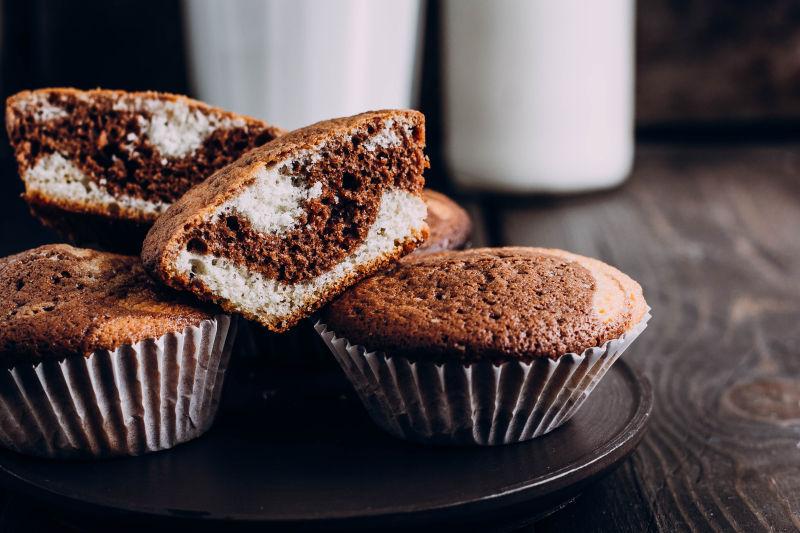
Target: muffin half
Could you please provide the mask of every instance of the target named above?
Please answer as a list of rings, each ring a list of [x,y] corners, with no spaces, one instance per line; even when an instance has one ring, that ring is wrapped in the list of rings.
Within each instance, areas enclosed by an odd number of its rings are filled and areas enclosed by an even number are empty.
[[[188,192],[158,219],[144,241],[142,256],[146,268],[165,283],[219,304],[273,331],[285,331],[352,284],[412,251],[428,234],[425,203],[421,197],[427,160],[424,154],[424,115],[411,110],[386,110],[321,122],[292,132],[254,150]]]
[[[155,219],[190,188],[251,149],[277,137],[283,131],[256,119],[228,112],[182,96],[160,93],[55,88],[21,92],[9,98],[6,105],[6,127],[25,186],[24,197],[34,214],[44,223],[74,242],[98,244],[108,249],[138,254],[145,234]]]
[[[617,270],[601,262],[559,250],[513,247],[439,253],[411,258],[354,286],[324,309],[316,327],[350,379],[375,422],[396,436],[423,442],[471,444],[501,444],[521,441],[545,434],[570,419],[614,361],[642,331],[650,315],[639,285]]]
[[[0,360],[4,366],[0,374],[0,444],[21,453],[49,457],[100,457],[131,455],[165,449],[199,436],[209,428],[215,415],[235,329],[232,319],[210,307],[200,307],[181,296],[155,284],[144,271],[138,258],[60,245],[48,245],[0,259]]]

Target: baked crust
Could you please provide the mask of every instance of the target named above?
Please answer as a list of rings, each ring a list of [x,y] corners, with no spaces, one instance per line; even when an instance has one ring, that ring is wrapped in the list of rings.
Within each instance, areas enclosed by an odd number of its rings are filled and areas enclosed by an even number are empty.
[[[144,271],[138,257],[121,255],[73,247],[64,243],[40,247],[0,259],[0,315],[3,325],[0,329],[0,361],[8,367],[20,362],[34,363],[46,359],[62,359],[75,354],[89,355],[97,350],[112,350],[122,345],[159,337],[169,332],[182,332],[186,327],[195,326],[217,314],[213,306],[200,305],[185,296],[158,285]]]
[[[578,353],[619,337],[642,320],[648,309],[639,285],[623,273],[599,261],[554,249],[508,247],[452,251],[408,257],[391,269],[377,274],[352,287],[323,310],[321,319],[332,330],[354,344],[413,360],[474,362],[487,359],[496,362],[519,360],[529,362],[538,357],[557,358],[568,352]]]
[[[44,95],[53,94],[79,98],[90,98],[99,96],[114,99],[122,97],[134,97],[146,99],[154,99],[185,103],[192,107],[215,113],[232,118],[240,118],[254,125],[264,125],[263,121],[248,116],[235,113],[218,108],[201,101],[190,98],[184,95],[154,91],[129,91],[97,88],[88,90],[66,87],[48,87],[38,89],[21,91],[8,97],[6,101],[6,125],[8,129],[16,127],[16,122],[19,118],[18,114],[14,111],[18,104],[28,99],[33,95],[40,94]],[[277,131],[283,131],[278,128],[273,128]]]

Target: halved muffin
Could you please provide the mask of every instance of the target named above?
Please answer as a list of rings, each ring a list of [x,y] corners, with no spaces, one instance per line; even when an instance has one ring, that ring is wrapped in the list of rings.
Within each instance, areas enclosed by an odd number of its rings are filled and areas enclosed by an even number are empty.
[[[250,152],[187,193],[158,219],[144,241],[142,255],[146,268],[165,283],[177,289],[188,290],[259,323],[273,331],[286,330],[352,284],[411,251],[428,236],[425,204],[421,194],[424,183],[423,172],[428,164],[423,151],[425,142],[424,115],[411,110],[386,110],[326,121],[292,132]]]
[[[6,105],[6,127],[25,186],[24,197],[34,214],[44,223],[74,242],[98,244],[109,249],[139,252],[143,238],[153,221],[190,188],[251,149],[278,137],[283,131],[258,120],[225,111],[182,96],[160,93],[55,88],[21,92],[9,98]]]

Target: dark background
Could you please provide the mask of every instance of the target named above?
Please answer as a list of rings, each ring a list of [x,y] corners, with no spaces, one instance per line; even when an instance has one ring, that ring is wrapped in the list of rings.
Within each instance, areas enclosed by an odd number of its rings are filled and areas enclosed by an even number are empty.
[[[2,44],[0,48],[2,100],[21,90],[52,86],[69,86],[87,89],[97,87],[133,90],[155,90],[187,94],[189,90],[184,55],[184,44],[179,1],[100,0],[80,1],[58,0],[3,0],[2,5]],[[59,239],[28,215],[26,206],[20,197],[23,187],[13,162],[3,123],[0,162],[0,254],[6,255],[37,245]]]
[[[0,90],[3,100],[21,90],[51,86],[100,87],[131,89],[152,89],[181,93],[189,92],[184,59],[179,1],[94,0],[88,1],[48,0],[1,0],[0,5]],[[0,144],[0,257],[38,245],[62,240],[31,217],[20,195],[23,189],[6,135],[4,115]],[[68,530],[79,531],[63,523],[50,507],[21,496],[2,491],[0,495],[0,532]]]

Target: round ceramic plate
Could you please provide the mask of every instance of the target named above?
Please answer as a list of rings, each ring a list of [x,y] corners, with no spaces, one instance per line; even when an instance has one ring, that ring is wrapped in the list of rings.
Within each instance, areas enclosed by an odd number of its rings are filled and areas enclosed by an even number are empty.
[[[89,462],[67,462],[30,459],[8,452],[0,453],[0,473],[12,490],[20,491],[83,516],[125,523],[191,521],[197,526],[239,525],[246,527],[281,526],[294,530],[304,526],[338,528],[432,526],[436,524],[518,524],[534,520],[573,499],[583,486],[610,470],[632,452],[642,436],[653,403],[649,383],[622,361],[617,362],[573,419],[550,434],[525,443],[486,448],[428,447],[399,441],[383,433],[371,423],[352,392],[298,378],[295,382],[283,377],[280,383],[254,383],[251,369],[237,368],[225,387],[235,392],[212,430],[202,438],[168,451],[141,457]]]

